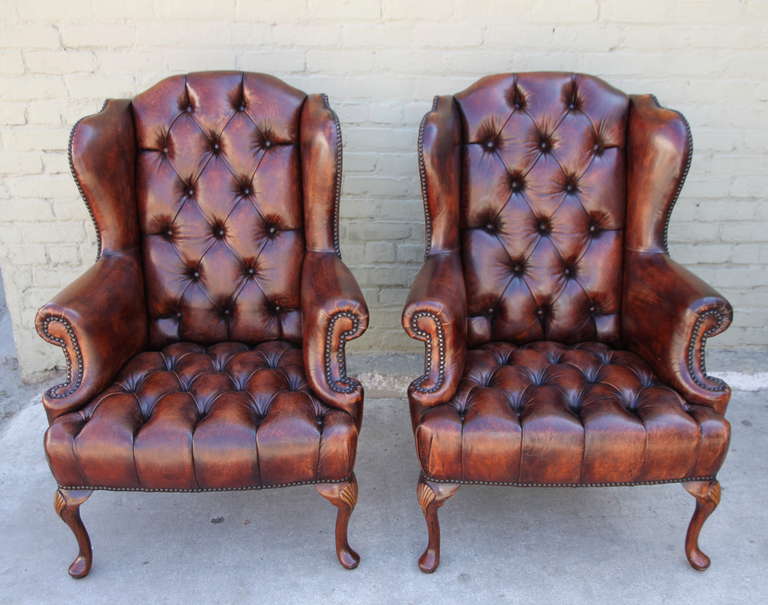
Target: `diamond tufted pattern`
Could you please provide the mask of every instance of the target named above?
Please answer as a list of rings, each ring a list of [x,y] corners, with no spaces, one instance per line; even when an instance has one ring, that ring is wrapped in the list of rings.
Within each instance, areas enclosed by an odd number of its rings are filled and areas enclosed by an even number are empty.
[[[506,340],[520,343],[538,339],[552,339],[564,342],[591,340],[614,342],[619,338],[623,233],[625,218],[625,134],[629,102],[627,96],[594,77],[574,74],[507,74],[485,78],[454,97],[462,116],[463,199],[460,216],[464,277],[467,291],[468,343],[478,344],[492,340]]]
[[[157,489],[187,489],[239,487],[344,479],[352,473],[360,417],[325,405],[314,396],[306,384],[301,349],[288,342],[274,341],[250,347],[241,343],[225,342],[208,347],[186,342],[174,343],[158,351],[137,354],[121,371],[112,385],[78,411],[59,416],[48,429],[44,446],[59,485]]]
[[[254,342],[271,339],[301,340],[300,276],[305,244],[300,180],[299,125],[305,94],[268,75],[220,72],[170,77],[133,99],[133,109],[138,147],[137,182],[138,208],[145,268],[151,345],[160,346],[178,340],[212,343],[227,340]]]
[[[430,408],[411,401],[418,453],[425,473],[433,479],[522,483],[586,483],[655,481],[714,476],[723,461],[729,441],[729,423],[709,406],[688,404],[673,390],[659,382],[647,364],[639,356],[594,341],[567,345],[544,340],[521,345],[493,342],[468,351],[464,375],[452,401]]]

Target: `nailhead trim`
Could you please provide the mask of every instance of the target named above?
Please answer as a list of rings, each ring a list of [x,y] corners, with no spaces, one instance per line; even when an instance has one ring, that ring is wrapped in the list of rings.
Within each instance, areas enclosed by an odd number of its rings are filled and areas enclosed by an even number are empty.
[[[84,361],[80,346],[72,325],[66,317],[58,315],[50,315],[43,320],[40,331],[43,338],[48,342],[62,348],[65,356],[67,368],[67,378],[66,382],[53,386],[46,391],[46,397],[53,399],[63,399],[75,392],[81,386],[84,369]],[[59,322],[64,326],[71,343],[71,349],[65,339],[54,336],[49,332],[49,327],[52,322]],[[73,365],[72,352],[74,352],[74,363]]]
[[[665,252],[669,254],[668,243],[668,232],[673,210],[681,193],[691,165],[693,154],[693,138],[689,123],[686,118],[681,112],[662,107],[655,95],[650,95],[658,107],[666,109],[676,114],[681,120],[685,127],[687,135],[687,154],[685,164],[677,184],[675,192],[667,210],[663,232],[662,246]]]
[[[95,114],[83,117],[78,120],[70,131],[68,146],[68,161],[71,174],[81,197],[86,207],[94,226],[97,240],[97,260],[101,257],[102,249],[102,235],[92,207],[87,197],[74,165],[73,158],[73,143],[76,132],[81,122],[86,119],[104,112],[109,100],[105,100],[100,110]]]
[[[726,317],[717,307],[700,313],[694,325],[688,347],[687,364],[689,373],[694,382],[703,389],[714,392],[723,392],[729,387],[722,379],[706,374],[705,359],[705,345],[708,338],[720,333],[722,324],[727,321]],[[701,329],[704,323],[711,315],[718,322],[702,334],[700,347],[697,343]],[[704,377],[703,381],[700,376]]]
[[[423,140],[426,123],[429,116],[437,110],[439,100],[439,96],[434,96],[432,108],[428,113],[424,115],[420,123],[418,138],[418,162],[422,199],[425,217],[425,257],[429,255],[431,248],[432,227],[431,222],[431,216],[428,203],[428,199],[425,164],[423,153]]]
[[[411,383],[411,387],[415,390],[422,393],[433,393],[437,391],[442,387],[445,376],[445,336],[443,327],[437,315],[430,311],[420,311],[413,314],[411,321],[411,328],[420,338],[425,341],[425,372],[423,376],[417,378]],[[439,358],[438,363],[438,375],[436,383],[432,387],[426,388],[420,385],[429,378],[432,368],[432,334],[423,330],[418,327],[418,320],[424,317],[429,317],[434,323],[438,341]]]
[[[472,485],[506,486],[517,487],[553,487],[557,488],[570,487],[600,487],[633,486],[666,484],[702,481],[713,481],[717,478],[713,476],[695,477],[675,479],[635,481],[623,482],[603,482],[581,483],[549,483],[527,482],[506,482],[467,480],[435,479],[423,473],[422,476],[427,481],[437,483]]]
[[[343,165],[342,152],[342,133],[339,119],[337,115],[330,105],[327,94],[320,94],[325,107],[330,113],[334,122],[336,133],[336,151],[335,166],[336,170],[335,181],[335,195],[332,222],[333,220],[333,243],[335,251],[338,257],[341,258],[339,235],[339,219],[340,201],[342,182],[342,171]]]
[[[334,392],[343,393],[353,393],[360,385],[359,381],[346,375],[346,362],[345,347],[347,338],[351,337],[358,332],[360,324],[359,318],[356,314],[346,311],[340,311],[333,314],[329,321],[326,333],[325,351],[324,358],[327,383]],[[331,353],[333,341],[333,336],[336,322],[343,318],[347,318],[352,320],[353,325],[351,329],[341,333],[339,337],[339,346],[336,353],[339,370],[339,376],[338,380],[334,380],[331,364]]]
[[[95,490],[114,491],[137,492],[155,492],[178,493],[213,492],[240,491],[246,491],[279,488],[305,485],[330,484],[344,483],[352,480],[353,474],[348,477],[343,479],[315,480],[311,480],[290,482],[277,484],[259,484],[236,487],[187,488],[154,488],[132,487],[94,486],[85,485],[83,486],[67,486],[59,485],[59,489],[74,490]]]

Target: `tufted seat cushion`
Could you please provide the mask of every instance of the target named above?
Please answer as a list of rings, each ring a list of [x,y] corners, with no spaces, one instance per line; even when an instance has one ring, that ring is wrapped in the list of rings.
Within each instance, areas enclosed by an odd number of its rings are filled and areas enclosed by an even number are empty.
[[[554,484],[650,482],[714,476],[723,461],[729,441],[729,423],[709,406],[687,404],[675,391],[660,383],[645,362],[635,354],[594,342],[566,345],[549,341],[538,341],[521,346],[496,341],[468,351],[464,375],[453,400],[430,408],[411,402],[419,456],[428,477],[447,480]]]
[[[352,474],[360,418],[322,403],[307,387],[301,349],[288,342],[271,341],[252,346],[228,341],[207,347],[181,341],[157,351],[140,353],[127,363],[111,386],[79,410],[62,415],[53,422],[46,435],[45,448],[56,479],[61,486],[87,486],[128,489],[217,489],[257,487],[299,482],[333,481],[346,478]]]

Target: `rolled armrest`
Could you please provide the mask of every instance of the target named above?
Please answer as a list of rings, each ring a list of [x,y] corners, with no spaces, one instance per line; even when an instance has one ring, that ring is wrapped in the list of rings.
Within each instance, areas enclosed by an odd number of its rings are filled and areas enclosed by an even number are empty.
[[[402,325],[410,337],[425,342],[425,373],[413,381],[408,389],[410,397],[422,405],[435,405],[446,402],[453,397],[462,375],[466,353],[466,295],[461,261],[456,251],[431,254],[427,257],[412,286],[402,317]]]
[[[723,332],[732,322],[732,309],[727,300],[711,287],[663,253],[655,252],[628,252],[626,259],[625,289],[623,307],[623,336],[628,348],[642,356],[653,368],[657,375],[689,402],[711,406],[717,411],[723,413],[730,397],[730,387],[721,380],[706,374],[704,349],[707,338]]]
[[[128,359],[144,348],[147,336],[146,310],[144,303],[142,269],[136,252],[116,254],[105,254],[87,271],[38,311],[36,318],[36,328],[42,339],[63,349],[67,364],[67,380],[49,389],[43,396],[43,402],[50,420],[81,407],[105,388]]]
[[[334,252],[308,252],[303,263],[301,290],[301,300],[304,344],[303,353],[308,382],[313,391],[325,402],[357,416],[355,406],[363,400],[363,388],[360,382],[346,375],[345,343],[362,335],[368,327],[368,309],[359,287],[353,275]]]

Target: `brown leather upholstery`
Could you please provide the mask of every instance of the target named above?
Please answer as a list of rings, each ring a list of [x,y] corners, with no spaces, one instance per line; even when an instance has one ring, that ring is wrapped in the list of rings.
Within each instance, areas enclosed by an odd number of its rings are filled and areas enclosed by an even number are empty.
[[[468,352],[463,379],[452,401],[447,405],[414,407],[417,448],[424,472],[434,479],[515,483],[621,483],[715,476],[728,447],[729,423],[709,406],[688,404],[673,390],[659,382],[646,363],[634,353],[612,349],[604,344],[595,342],[566,345],[549,341],[537,341],[527,344],[489,343]]]
[[[134,357],[120,372],[113,384],[81,409],[57,418],[46,435],[46,448],[54,474],[61,485],[173,489],[220,488],[347,478],[353,470],[359,417],[323,404],[309,389],[304,374],[301,348],[283,341],[269,341],[253,346],[229,341],[207,347],[183,341]]]
[[[487,76],[455,96],[438,97],[421,124],[419,158],[426,218],[427,254],[404,309],[403,326],[410,336],[425,342],[425,373],[408,388],[413,424],[423,475],[418,494],[430,528],[430,543],[420,562],[423,571],[434,571],[440,558],[436,510],[460,483],[551,485],[617,484],[685,480],[711,513],[716,475],[728,449],[729,425],[723,416],[731,392],[726,384],[704,372],[705,340],[729,327],[733,310],[722,296],[669,258],[666,243],[667,224],[691,160],[689,127],[680,114],[660,107],[652,96],[628,96],[592,76],[561,73],[524,73]],[[688,557],[697,569],[709,564],[705,556],[691,550]]]
[[[341,131],[324,95],[307,95],[268,75],[236,72],[206,72],[168,78],[132,100],[108,101],[100,113],[83,119],[73,129],[70,150],[73,174],[96,225],[100,245],[98,263],[39,311],[36,324],[43,339],[64,348],[68,366],[67,381],[45,393],[43,401],[51,423],[44,442],[49,461],[61,489],[56,508],[69,524],[82,499],[76,494],[93,488],[164,490],[245,489],[311,482],[348,517],[357,494],[353,468],[363,401],[362,385],[346,375],[344,343],[364,333],[369,317],[360,289],[339,256],[338,215],[341,175]],[[337,527],[337,549],[343,565],[353,568],[358,559],[346,542],[346,520]],[[78,577],[87,573],[86,558],[81,541],[81,558],[70,572]]]

